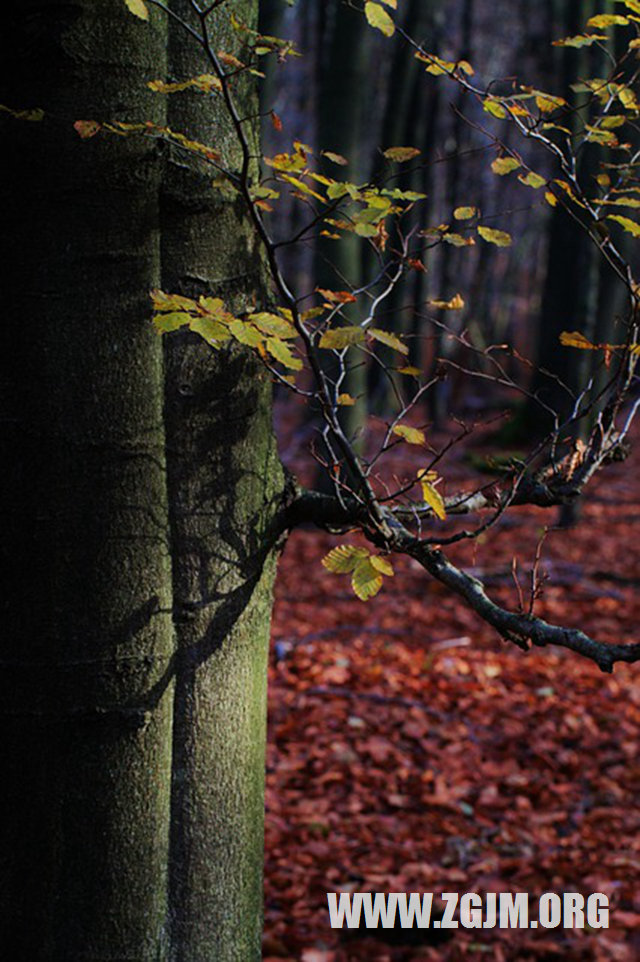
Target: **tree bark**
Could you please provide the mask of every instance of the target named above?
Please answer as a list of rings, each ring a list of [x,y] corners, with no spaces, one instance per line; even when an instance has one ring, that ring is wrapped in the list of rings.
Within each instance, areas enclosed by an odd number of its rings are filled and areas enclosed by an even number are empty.
[[[283,479],[271,426],[271,380],[249,351],[237,348],[218,353],[192,334],[167,341],[166,422],[176,629],[178,645],[174,723],[170,877],[171,929],[175,962],[250,962],[261,958],[264,779],[266,727],[266,669],[276,552],[272,521],[281,504]],[[162,265],[164,289],[192,295],[203,293],[223,298],[232,309],[240,312],[265,299],[262,254],[239,201],[211,187],[211,169],[178,153],[168,159],[162,202]],[[221,150],[226,160],[239,169],[238,148],[219,97],[188,93],[169,98],[169,125]],[[170,27],[169,73],[180,79],[212,70],[191,40],[180,28]],[[212,49],[238,54],[236,34],[228,28],[228,10],[212,21]],[[256,99],[247,84],[234,88],[243,116],[257,115]],[[235,15],[253,26],[257,8],[255,1],[234,4]],[[252,124],[249,135],[257,146],[257,128]]]
[[[2,548],[5,564],[0,690],[3,736],[3,810],[0,816],[0,956],[17,960],[155,960],[166,958],[166,886],[169,825],[173,631],[162,403],[162,352],[148,320],[148,290],[159,281],[158,155],[150,141],[99,137],[83,145],[71,125],[77,119],[163,119],[163,105],[144,88],[144,77],[164,70],[165,30],[159,18],[144,26],[111,0],[75,0],[74,4],[26,0],[5,28],[1,101],[13,107],[39,106],[47,112],[41,125],[4,118],[9,166],[2,181],[5,271],[0,430],[3,469]]]

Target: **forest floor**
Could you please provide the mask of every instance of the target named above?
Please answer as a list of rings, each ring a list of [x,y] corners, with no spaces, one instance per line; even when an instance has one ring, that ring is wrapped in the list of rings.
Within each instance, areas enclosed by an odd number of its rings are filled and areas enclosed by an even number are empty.
[[[298,530],[291,536],[281,561],[274,621],[270,676],[267,799],[264,959],[281,962],[451,962],[476,959],[488,962],[632,962],[640,957],[640,692],[637,667],[618,666],[610,676],[579,656],[551,648],[524,653],[505,643],[409,559],[394,559],[395,575],[375,598],[364,604],[352,594],[348,578],[324,570],[320,560],[339,539],[315,530]],[[535,612],[548,620],[582,627],[599,640],[633,641],[640,617],[640,451],[627,461],[607,468],[593,484],[576,528],[548,531],[540,567],[549,576]],[[416,945],[400,944],[401,932],[349,933],[330,929],[326,892],[529,892],[534,913],[538,896],[545,892],[606,892],[611,905],[609,929],[457,929],[441,933],[426,930]],[[498,601],[518,607],[518,592],[512,575],[515,555],[525,604],[531,570],[544,526],[554,520],[538,508],[512,510],[483,541],[457,548],[454,559],[475,571]],[[462,456],[449,468],[448,483],[465,470]],[[402,445],[409,462],[420,452]],[[429,939],[440,934],[453,936],[437,945]]]

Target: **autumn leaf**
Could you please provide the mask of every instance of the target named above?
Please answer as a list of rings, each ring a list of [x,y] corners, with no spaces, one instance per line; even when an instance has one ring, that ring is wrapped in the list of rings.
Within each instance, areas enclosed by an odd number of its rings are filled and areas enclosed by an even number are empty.
[[[368,335],[379,342],[405,355],[408,355],[410,349],[396,335],[376,328],[370,328],[366,331]]]
[[[149,19],[149,12],[147,7],[143,0],[124,0],[125,3],[130,12],[139,18],[146,21]]]
[[[390,577],[394,577],[394,570],[391,563],[386,558],[372,554],[369,559],[371,564],[376,570],[382,574]]]
[[[474,217],[478,214],[478,209],[473,206],[463,206],[457,207],[454,211],[454,218],[457,220],[465,220],[470,219]]]
[[[391,37],[395,31],[395,26],[393,20],[380,4],[369,0],[365,4],[365,15],[370,25],[379,30],[387,37]]]
[[[489,98],[483,101],[483,107],[484,111],[499,119],[505,119],[508,115],[507,111],[503,105],[499,101]]]
[[[319,347],[327,349],[341,350],[355,344],[362,343],[365,338],[365,333],[363,329],[358,326],[345,326],[347,327],[334,328],[324,332],[319,341]]]
[[[503,176],[521,167],[521,162],[515,158],[509,157],[501,157],[494,160],[491,165],[492,171],[498,175]]]
[[[479,226],[477,229],[479,235],[487,242],[495,245],[499,247],[509,247],[512,243],[512,239],[510,234],[500,230]]]
[[[338,165],[343,166],[348,165],[348,160],[341,155],[331,151],[322,151],[322,155],[332,162]]]
[[[356,297],[349,291],[334,291],[320,288],[316,288],[317,292],[319,293],[328,301],[335,304],[342,303],[352,303],[356,301]]]
[[[426,440],[424,432],[420,430],[404,424],[397,424],[392,428],[392,432],[410,444],[419,445],[423,445]]]
[[[546,182],[545,178],[539,175],[534,172],[530,171],[526,175],[522,174],[518,176],[518,180],[525,185],[537,189],[545,186]]]
[[[411,160],[417,156],[422,152],[418,149],[413,147],[392,147],[385,150],[382,154],[388,159],[398,163],[402,163]]]
[[[332,549],[322,560],[322,564],[325,568],[333,573],[349,573],[353,571],[359,562],[369,557],[369,551],[365,548],[347,544],[342,544]]]
[[[592,27],[597,29],[612,26],[622,26],[627,25],[631,22],[626,16],[611,14],[602,14],[593,16],[587,21],[587,27]]]
[[[462,310],[465,305],[465,301],[459,293],[448,301],[440,300],[433,300],[427,301],[430,305],[440,310]]]
[[[441,520],[446,520],[446,510],[444,500],[439,492],[433,483],[437,478],[436,472],[422,470],[418,472],[418,477],[422,490],[423,499],[433,510],[436,516]]]
[[[607,220],[612,220],[620,224],[624,229],[627,232],[635,237],[640,237],[640,223],[621,215],[613,214],[607,216]]]
[[[561,332],[560,343],[564,346],[590,350],[597,350],[596,346],[590,341],[580,332]]]
[[[102,126],[99,122],[90,120],[89,121],[79,120],[72,125],[78,134],[82,139],[89,139],[99,132]]]
[[[379,571],[374,567],[369,556],[358,563],[353,572],[351,583],[355,594],[360,600],[365,601],[377,594],[382,586],[383,582],[383,578]]]
[[[289,346],[283,341],[276,337],[268,337],[266,341],[266,348],[272,356],[286,367],[293,370],[301,370],[303,366],[302,360],[298,357],[294,356]]]

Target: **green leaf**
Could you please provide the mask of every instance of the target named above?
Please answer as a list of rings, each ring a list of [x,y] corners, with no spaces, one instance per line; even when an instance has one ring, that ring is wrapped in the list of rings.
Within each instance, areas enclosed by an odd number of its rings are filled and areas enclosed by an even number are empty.
[[[366,558],[359,562],[353,572],[351,583],[354,591],[358,598],[364,601],[376,595],[382,586],[383,582],[383,577],[372,564],[370,559]]]
[[[333,573],[350,573],[355,569],[358,563],[369,557],[369,551],[365,548],[347,544],[343,544],[334,548],[322,559],[322,563],[325,568]]]
[[[612,220],[618,223],[629,233],[635,237],[640,237],[640,223],[621,215],[611,214],[613,215],[607,215],[607,219]]]
[[[424,432],[420,430],[404,424],[397,424],[392,428],[392,432],[410,444],[419,445],[425,444],[426,440]]]
[[[510,234],[500,230],[479,226],[477,229],[479,235],[487,242],[495,245],[499,247],[509,247],[512,243],[512,239]]]
[[[376,328],[368,328],[367,334],[379,342],[405,355],[409,355],[409,348],[396,335]]]
[[[358,326],[346,326],[348,327],[334,328],[327,331],[321,336],[319,343],[319,347],[327,349],[341,350],[355,344],[362,343],[365,338],[365,334],[362,328]]]
[[[149,12],[147,7],[143,0],[124,0],[125,3],[130,12],[139,18],[146,21],[149,19]]]
[[[292,370],[301,370],[303,366],[302,360],[294,355],[288,345],[283,341],[276,337],[269,337],[266,341],[266,348],[272,356],[286,367]]]
[[[387,37],[391,37],[395,31],[395,26],[393,20],[380,4],[375,2],[365,2],[365,15],[370,25],[379,30]]]

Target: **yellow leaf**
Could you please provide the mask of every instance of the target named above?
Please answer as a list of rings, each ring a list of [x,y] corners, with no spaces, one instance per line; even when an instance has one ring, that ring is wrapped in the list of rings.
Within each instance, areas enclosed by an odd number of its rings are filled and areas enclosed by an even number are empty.
[[[174,312],[170,313],[165,313],[154,315],[153,322],[158,334],[169,333],[179,329],[184,326],[190,325],[193,319],[190,314],[182,312]]]
[[[427,472],[423,470],[417,473],[422,489],[423,499],[432,509],[437,517],[441,520],[446,520],[446,509],[444,500],[432,482],[435,478],[434,472]]]
[[[552,42],[554,46],[578,48],[578,49],[592,44],[597,41],[606,40],[606,35],[596,34],[584,35],[572,36]]]
[[[610,14],[593,15],[587,22],[587,26],[595,28],[605,28],[611,26],[622,25],[620,26],[628,25],[630,22],[626,16]]]
[[[492,171],[498,175],[503,176],[521,167],[521,163],[517,159],[510,157],[500,157],[502,158],[497,158],[492,162],[491,167]]]
[[[462,206],[454,209],[454,218],[457,220],[466,220],[472,218],[478,214],[478,208],[471,206]]]
[[[357,326],[345,326],[347,327],[334,328],[324,332],[319,341],[319,347],[327,349],[341,350],[355,344],[362,343],[366,337],[363,329]]]
[[[356,400],[352,396],[347,393],[343,393],[337,396],[336,403],[340,406],[353,406],[356,404]]]
[[[499,119],[505,119],[508,115],[507,111],[500,102],[490,98],[483,101],[483,107],[484,111]]]
[[[465,304],[464,300],[459,293],[448,301],[438,300],[433,300],[427,301],[430,305],[440,310],[461,310],[464,308]]]
[[[379,342],[387,346],[392,348],[405,355],[408,355],[409,349],[396,335],[376,328],[369,328],[366,333]]]
[[[284,318],[274,314],[266,312],[256,312],[248,315],[249,320],[259,328],[259,330],[268,335],[274,335],[282,339],[293,339],[297,337],[297,332],[293,324]]]
[[[607,219],[612,220],[620,224],[626,231],[635,237],[640,237],[640,223],[621,215],[617,215],[607,215]]]
[[[550,191],[545,191],[545,199],[548,204],[552,207],[556,207],[558,203],[556,196]]]
[[[213,90],[222,91],[222,85],[219,79],[215,76],[211,74],[203,74],[184,81],[178,82],[165,82],[159,79],[148,82],[147,87],[155,92],[169,94],[186,90],[192,88],[200,92],[209,93]]]
[[[395,26],[393,21],[389,15],[379,3],[369,1],[365,3],[365,13],[367,20],[371,26],[381,31],[385,36],[389,37],[393,35],[395,31]]]
[[[325,198],[308,186],[301,180],[288,174],[282,173],[281,175],[282,179],[289,183],[305,194],[313,197],[325,203]]]
[[[338,165],[343,166],[348,165],[348,160],[341,155],[330,151],[322,151],[322,155],[332,162]]]
[[[322,560],[322,564],[325,568],[333,573],[349,573],[353,571],[359,562],[369,557],[369,551],[365,548],[347,544],[342,544],[332,549]]]
[[[150,293],[154,310],[160,311],[197,310],[197,306],[195,301],[182,295],[172,294],[168,294],[158,289],[153,289]],[[223,304],[221,300],[218,302],[221,308]]]
[[[398,373],[402,374],[406,376],[418,377],[422,376],[423,372],[419,369],[413,366],[405,366],[397,369]]]
[[[376,570],[382,574],[390,577],[394,577],[394,570],[391,563],[385,558],[375,555],[371,555],[369,559],[370,563]]]
[[[268,337],[266,341],[266,348],[272,356],[286,367],[293,370],[301,370],[303,366],[302,360],[294,356],[289,347],[285,342],[276,337]]]
[[[491,243],[499,247],[509,247],[512,243],[512,239],[510,234],[500,230],[479,226],[477,229],[479,234],[486,242]]]
[[[149,12],[147,7],[143,0],[124,0],[125,3],[130,12],[139,18],[146,21],[149,19]]]
[[[463,237],[461,234],[448,232],[442,235],[442,240],[447,243],[453,246],[458,247],[475,246],[475,241],[473,237]]]
[[[234,319],[229,325],[229,330],[233,337],[239,342],[251,347],[257,347],[264,339],[263,335],[252,325],[244,322],[238,319]]]
[[[371,563],[370,559],[366,558],[359,562],[353,572],[351,583],[355,594],[362,600],[365,601],[377,594],[382,586],[383,582],[382,576]]]
[[[392,147],[385,150],[382,154],[389,160],[400,163],[413,159],[421,153],[419,149],[412,147]]]
[[[423,445],[426,441],[424,432],[408,425],[398,424],[392,428],[392,432],[410,444],[419,445]]]
[[[227,328],[213,317],[198,317],[191,320],[190,329],[201,336],[210,346],[217,348],[220,343],[230,340],[230,335]]]
[[[564,346],[578,348],[588,350],[596,350],[596,346],[591,342],[581,333],[576,331],[572,332],[565,332],[560,333],[560,343]]]
[[[518,176],[518,180],[525,185],[537,189],[543,187],[546,183],[545,178],[531,171],[524,175],[522,174]]]

